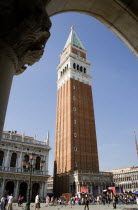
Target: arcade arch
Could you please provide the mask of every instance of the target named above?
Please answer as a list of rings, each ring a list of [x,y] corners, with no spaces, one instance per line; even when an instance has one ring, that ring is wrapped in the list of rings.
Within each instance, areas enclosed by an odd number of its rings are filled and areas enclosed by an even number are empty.
[[[74,1],[70,0],[66,0],[66,4],[65,5],[64,0],[60,0],[58,1],[54,0],[50,0],[47,5],[46,9],[48,13],[49,17],[50,17],[57,14],[68,12],[76,12],[86,14],[91,16],[95,18],[105,25],[108,28],[120,38],[129,48],[136,57],[138,57],[138,15],[137,10],[138,12],[138,7],[137,0],[127,0],[129,1],[121,0],[116,0],[118,1],[110,0],[104,0],[106,1],[100,0],[76,0]]]
[[[27,186],[28,186],[26,182],[21,182],[20,184],[19,191],[19,195],[23,196],[23,199],[26,200],[27,198]]]
[[[89,15],[97,19],[116,34],[129,48],[136,57],[138,57],[138,7],[137,0],[109,0],[74,0],[76,1],[68,0],[64,1],[64,0],[51,0],[47,1],[42,1],[35,3],[33,8],[31,4],[24,3],[25,9],[19,8],[18,13],[11,9],[11,12],[9,9],[9,17],[12,17],[8,27],[5,27],[5,22],[7,19],[7,12],[5,12],[5,6],[1,5],[1,8],[3,20],[2,31],[0,35],[3,42],[3,34],[5,34],[4,40],[12,41],[6,44],[2,42],[1,43],[2,54],[4,51],[4,65],[2,62],[1,64],[3,71],[1,71],[0,77],[3,82],[0,85],[0,98],[2,98],[1,102],[0,111],[0,140],[2,133],[5,117],[12,81],[14,74],[20,74],[26,69],[25,65],[27,64],[31,65],[39,60],[43,53],[44,47],[46,42],[50,35],[49,31],[51,24],[49,18],[54,15],[66,12],[77,12]],[[27,25],[34,26],[34,33],[27,28],[23,27],[21,33],[23,34],[18,34],[19,38],[18,43],[22,43],[21,48],[20,48],[16,42],[16,40],[12,40],[14,35],[10,37],[11,33],[11,28],[15,27],[14,29],[18,30],[16,22],[19,14],[25,22],[24,26]],[[32,45],[32,41],[20,40],[21,35],[28,33],[29,30],[29,34],[25,37],[30,37],[30,31],[34,34],[34,39]],[[13,8],[13,2],[9,1],[8,8]],[[39,42],[38,39],[37,28],[38,28],[40,38]],[[23,55],[20,49],[25,47]],[[48,14],[47,18],[44,8],[44,6]],[[31,24],[30,23],[28,17],[32,16],[31,17]],[[22,12],[27,8],[28,9],[26,13]],[[34,21],[39,19],[43,19],[43,21]],[[32,57],[36,52],[37,56]],[[18,26],[22,24],[19,19],[20,24],[19,22]],[[29,55],[29,58],[25,57],[25,56]],[[39,13],[39,8],[42,14]],[[39,7],[38,11],[36,7]],[[13,42],[15,46],[12,46]],[[17,49],[11,49],[14,47]],[[18,57],[19,59],[20,62],[18,62]],[[9,53],[10,51],[10,57],[8,53]],[[3,60],[1,58],[1,63]],[[32,17],[35,17],[34,20]],[[9,46],[6,45],[9,44]]]
[[[39,192],[40,194],[40,187],[39,183],[34,183],[32,186],[32,199],[34,202],[35,197]]]
[[[7,195],[10,195],[14,193],[14,182],[12,181],[8,181],[6,184],[5,191]]]

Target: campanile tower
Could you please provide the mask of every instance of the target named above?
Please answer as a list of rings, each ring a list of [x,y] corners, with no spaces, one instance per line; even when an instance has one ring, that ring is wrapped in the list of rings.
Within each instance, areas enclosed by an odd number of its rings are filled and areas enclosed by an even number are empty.
[[[56,126],[55,156],[54,163],[54,190],[55,194],[61,195],[63,193],[73,192],[78,191],[77,187],[75,183],[74,173],[81,171],[81,174],[84,170],[85,172],[98,173],[99,171],[99,167],[97,145],[95,123],[93,103],[90,70],[90,63],[86,57],[86,51],[74,30],[74,28],[72,25],[71,30],[68,38],[64,48],[60,56],[60,63],[57,68],[58,73],[57,90],[58,88],[57,101]]]

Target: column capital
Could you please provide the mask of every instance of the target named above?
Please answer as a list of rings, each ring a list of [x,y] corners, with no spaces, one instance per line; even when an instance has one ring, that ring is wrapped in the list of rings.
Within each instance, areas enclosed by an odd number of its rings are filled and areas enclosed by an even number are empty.
[[[27,68],[26,65],[31,65],[38,61],[41,57],[44,51],[45,44],[48,39],[50,35],[50,34],[49,30],[51,26],[51,22],[46,12],[46,5],[48,1],[49,0],[35,0],[31,1],[25,0],[24,1],[20,0],[16,1],[17,0],[14,0],[10,1],[5,1],[1,2],[0,7],[1,12],[0,15],[0,23],[1,27],[0,34],[0,39],[4,42],[11,47],[11,51],[15,52],[16,55],[18,59],[18,61],[15,74],[17,75],[23,72]],[[17,63],[14,60],[15,64]],[[10,52],[8,55],[10,56]]]
[[[1,56],[4,55],[6,55],[8,58],[9,56],[9,58],[12,62],[14,65],[15,71],[17,69],[18,61],[18,59],[14,51],[11,46],[4,42],[4,41],[0,39],[0,52]]]

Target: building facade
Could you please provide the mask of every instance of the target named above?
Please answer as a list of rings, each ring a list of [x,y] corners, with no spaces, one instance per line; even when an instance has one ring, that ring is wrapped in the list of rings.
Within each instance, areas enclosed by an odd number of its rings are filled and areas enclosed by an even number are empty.
[[[123,168],[109,171],[113,173],[113,180],[115,184],[115,186],[118,190],[120,192],[129,192],[129,191],[133,192],[137,190],[138,190],[138,166],[134,167]]]
[[[27,197],[28,186],[30,173],[23,165],[23,161],[29,162],[29,156],[33,154],[33,169],[31,177],[31,200],[33,200],[38,192],[42,198],[45,198],[47,194],[47,180],[49,176],[48,173],[48,166],[49,150],[51,149],[49,146],[49,136],[48,134],[44,141],[39,141],[32,137],[27,136],[18,134],[17,132],[5,131],[2,136],[2,139],[0,145],[0,195],[5,194],[3,193],[9,194],[13,194],[15,202],[20,194],[24,197],[25,201]],[[41,162],[43,162],[43,167],[41,167]]]
[[[88,188],[89,190],[91,186],[96,187],[92,184],[93,182],[93,174],[101,176],[99,172],[99,168],[98,153],[96,135],[94,112],[92,93],[90,70],[90,63],[86,57],[86,52],[72,25],[71,30],[63,51],[60,56],[60,63],[57,68],[58,72],[58,77],[57,86],[58,90],[57,99],[56,130],[55,156],[54,163],[54,191],[56,195],[60,195],[63,193],[75,193],[78,189],[79,182],[81,182],[82,188],[86,180],[83,182],[81,177],[87,177],[87,182],[90,186]],[[76,181],[76,172],[78,175],[78,181]],[[92,177],[88,179],[88,174]],[[99,184],[103,186],[103,181]]]
[[[53,194],[53,177],[50,176],[47,181],[47,195],[52,196]]]

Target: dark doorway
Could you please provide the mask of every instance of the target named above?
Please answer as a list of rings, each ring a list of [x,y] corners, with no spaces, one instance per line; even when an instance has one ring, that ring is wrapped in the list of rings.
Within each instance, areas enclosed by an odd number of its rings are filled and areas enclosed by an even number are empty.
[[[27,199],[27,183],[26,182],[22,182],[20,185],[19,190],[19,195],[23,196],[23,200],[26,201]]]
[[[5,190],[7,195],[11,195],[12,194],[13,196],[14,190],[14,182],[10,181],[9,180],[6,184]]]
[[[0,151],[0,165],[1,167],[3,162],[4,152],[2,151]]]
[[[32,187],[32,201],[36,200],[35,199],[35,196],[39,193],[40,189],[40,187],[39,183],[34,183]]]

